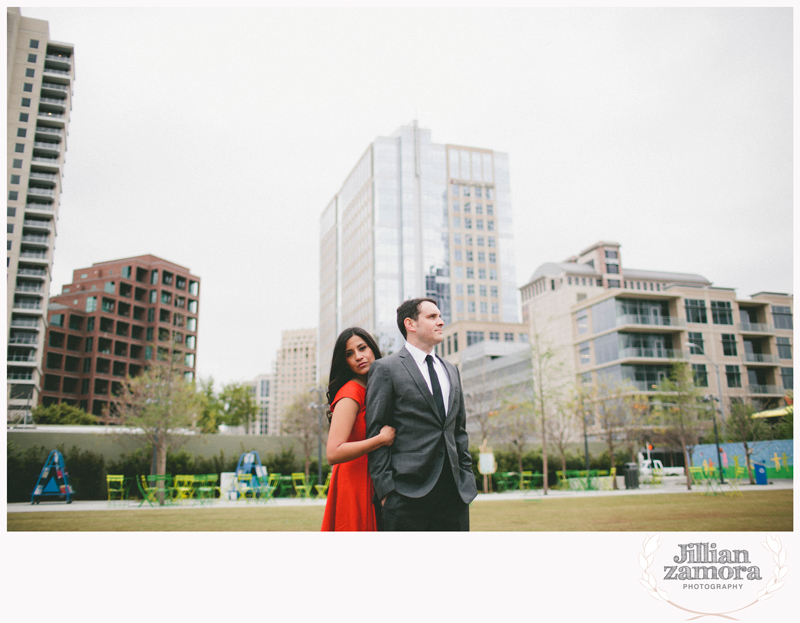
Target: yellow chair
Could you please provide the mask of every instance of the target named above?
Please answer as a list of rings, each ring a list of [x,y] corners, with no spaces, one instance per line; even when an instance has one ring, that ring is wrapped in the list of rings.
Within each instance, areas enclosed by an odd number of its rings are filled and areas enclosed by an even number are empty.
[[[522,471],[520,475],[519,484],[519,489],[522,490],[531,489],[531,482],[533,475],[532,471]]]
[[[744,467],[738,467],[738,466],[734,468],[734,474],[732,478],[730,476],[727,481],[731,491],[725,494],[727,495],[735,496],[738,495],[744,497],[739,488],[740,483],[746,471]]]
[[[306,477],[304,473],[292,473],[292,480],[295,491],[298,498],[310,498],[312,485],[306,483]]]
[[[238,494],[237,501],[243,498],[247,502],[251,499],[255,499],[257,491],[252,482],[252,474],[238,474],[234,484],[236,490]]]
[[[154,486],[149,485],[145,475],[141,475],[139,479],[136,482],[140,492],[142,495],[142,501],[139,505],[140,508],[146,501],[151,506],[158,505],[158,496],[157,498],[158,488]]]
[[[699,466],[690,466],[689,468],[691,479],[693,484],[697,485],[704,484],[704,477],[703,468]]]
[[[317,492],[316,499],[323,499],[327,497],[327,491],[329,487],[331,478],[331,473],[333,473],[329,471],[325,482],[323,485],[314,485]]]
[[[107,479],[108,501],[110,506],[114,502],[124,502],[126,496],[126,492],[124,486],[124,475],[107,475]]]
[[[195,492],[195,475],[176,475],[174,478],[174,497],[176,501],[182,503],[190,501],[194,498]]]
[[[570,484],[568,479],[566,476],[565,472],[561,471],[556,471],[558,481],[560,490],[570,490]]]

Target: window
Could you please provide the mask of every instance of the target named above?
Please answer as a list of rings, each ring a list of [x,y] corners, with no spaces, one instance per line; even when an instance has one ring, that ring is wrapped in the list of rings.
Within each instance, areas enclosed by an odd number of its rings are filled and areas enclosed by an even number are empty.
[[[456,228],[460,228],[461,226],[461,218],[459,217],[453,217],[453,227]]]
[[[474,301],[469,301],[468,304],[468,312],[471,313],[475,313],[476,311],[476,306]]]
[[[588,314],[587,309],[582,309],[577,312],[577,325],[578,333],[581,334],[588,332]]]
[[[471,235],[465,235],[465,245],[470,246],[472,246],[473,242],[473,239]]]
[[[485,252],[478,252],[478,262],[483,263],[485,263]]]
[[[24,107],[30,107],[31,105],[31,99],[29,98],[22,98],[21,101],[21,106]]]
[[[781,367],[781,377],[784,390],[793,390],[793,368],[787,368]]]
[[[184,290],[186,289],[186,280],[184,277],[178,276],[177,275],[176,280],[175,287],[179,289]]]
[[[30,42],[30,48],[38,49],[39,45],[39,41],[37,40],[31,39]]]
[[[712,320],[714,324],[723,325],[733,325],[733,319],[731,305],[729,301],[711,301]]]
[[[738,388],[742,387],[741,382],[741,376],[740,371],[738,366],[734,365],[726,365],[725,368],[726,373],[727,385],[730,388]]]
[[[776,329],[793,329],[793,320],[791,307],[787,306],[772,306],[772,310],[774,322]]]
[[[479,288],[479,292],[480,296],[485,297],[487,296],[487,286],[483,285],[480,285]]]
[[[694,384],[699,387],[708,387],[708,377],[706,368],[706,364],[692,364],[692,368],[694,380]]]
[[[454,252],[454,260],[457,261],[462,261],[462,252],[460,249],[456,249]]]
[[[472,227],[472,219],[470,218],[464,218],[464,228],[467,229],[471,229]]]
[[[50,317],[50,324],[53,326],[63,327],[64,325],[64,314],[57,314]]]
[[[7,224],[7,233],[9,234],[13,234],[14,229],[14,225],[12,224]]]
[[[21,169],[22,167],[22,160],[18,159],[13,159],[13,162],[12,167],[17,169]]]
[[[487,223],[487,230],[490,231],[494,231],[495,229],[495,224],[493,220],[488,220]]]
[[[26,137],[27,133],[27,130],[23,128],[18,128],[17,131],[17,137],[22,137],[22,138]],[[17,183],[19,183],[18,180]]]
[[[732,334],[723,334],[722,336],[723,354],[726,356],[737,356],[736,336]]]
[[[188,306],[188,310],[190,313],[194,313],[196,314],[198,310],[198,301],[196,300],[189,300]]]
[[[483,214],[483,208],[482,204],[479,203],[475,205],[475,213],[478,214]]]
[[[587,365],[591,363],[590,344],[589,342],[582,342],[579,346],[580,365]]]
[[[31,83],[23,83],[23,91],[26,92],[33,92],[33,84]]]
[[[476,219],[476,229],[481,230],[483,230],[483,219]]]
[[[471,279],[474,278],[474,269],[471,267],[467,267],[466,270],[466,276]]]
[[[475,286],[471,284],[468,284],[467,287],[467,295],[470,296],[474,296],[475,290]]]
[[[91,358],[84,358],[83,361],[83,372],[84,374],[88,374],[91,372],[91,368],[92,360]],[[86,379],[87,381],[88,383],[88,379]]]
[[[173,274],[167,271],[163,271],[162,279],[162,283],[165,285],[172,285],[173,281]]]
[[[487,215],[491,216],[494,215],[494,211],[493,204],[487,204],[486,207],[486,211]]]
[[[696,332],[689,332],[688,337],[688,341],[693,345],[689,347],[690,349],[690,354],[695,355],[700,355],[704,354],[704,348],[703,337],[702,333]]]
[[[480,313],[483,314],[487,314],[488,312],[488,306],[486,302],[480,302]]]
[[[10,217],[15,217],[16,215],[16,208],[10,207],[8,207],[7,210],[7,216]]]
[[[115,291],[115,282],[111,281],[113,282],[106,282],[104,285],[104,291],[107,293],[111,293],[112,295]]]
[[[781,337],[777,338],[777,347],[779,358],[784,359],[792,359],[792,354],[790,340],[789,338]]]
[[[500,341],[500,333],[498,332],[490,332],[489,336],[489,340],[492,341]]]
[[[190,281],[189,284],[189,293],[195,296],[197,296],[199,292],[199,283],[195,281]]]
[[[461,234],[457,233],[453,233],[453,244],[458,245],[462,244],[461,243]]]
[[[484,341],[485,337],[484,332],[478,331],[467,331],[467,346],[478,343]]]
[[[455,184],[450,184],[451,193],[454,197],[459,195],[459,185]]]
[[[490,252],[489,255],[489,263],[496,263],[496,253],[492,252]]]
[[[162,291],[161,296],[161,303],[167,305],[171,304],[172,300],[172,298],[171,293],[170,293],[166,291]]]
[[[158,282],[158,271],[156,270],[152,270],[151,273],[151,277],[150,281],[151,285],[156,285]]]
[[[491,248],[494,248],[495,246],[495,239],[493,236],[489,236],[488,238],[487,236],[487,246]]]
[[[687,322],[692,323],[707,323],[707,319],[705,303],[703,300],[685,299],[685,310]]]
[[[36,63],[37,61],[37,55],[35,54],[28,54],[27,61],[27,62],[32,63]]]
[[[18,192],[16,191],[10,191],[9,194],[9,200],[17,200],[18,198]]]
[[[71,313],[69,320],[69,328],[73,330],[81,330],[83,323],[83,318],[79,316],[73,315]]]
[[[25,74],[26,77],[35,77],[35,70],[32,68],[27,68]]]
[[[480,187],[476,187],[475,190],[475,196],[478,197],[482,197],[482,188]]]
[[[513,332],[508,332],[504,333],[504,341],[507,342],[513,342],[514,340],[514,336]]]
[[[490,286],[490,293],[492,298],[497,298],[498,296],[498,287],[496,286]]]
[[[477,246],[479,246],[483,247],[484,245],[484,236],[477,236]]]
[[[616,264],[608,264],[606,265],[607,271],[607,273],[615,274],[619,274],[619,266]]]
[[[465,202],[467,203],[464,203],[464,213],[470,214],[471,212],[471,205],[469,202]]]
[[[479,268],[478,273],[479,271],[479,279],[486,279],[486,269],[484,268]]]
[[[499,314],[499,304],[495,302],[492,302],[491,304],[492,314]]]
[[[497,269],[489,269],[489,279],[492,280],[497,280]]]
[[[608,282],[608,287],[611,288],[620,288],[620,280],[616,279],[609,279]]]
[[[95,325],[95,317],[89,317],[87,320],[87,324],[86,331],[90,333],[94,331]]]
[[[93,337],[89,337],[85,338],[85,342],[84,351],[87,352],[91,352],[93,348]]]
[[[115,303],[113,300],[102,297],[102,305],[101,309],[105,312],[109,312],[114,313]]]
[[[466,253],[466,261],[471,262],[473,261],[474,257],[473,258],[473,253],[471,250],[467,250]]]

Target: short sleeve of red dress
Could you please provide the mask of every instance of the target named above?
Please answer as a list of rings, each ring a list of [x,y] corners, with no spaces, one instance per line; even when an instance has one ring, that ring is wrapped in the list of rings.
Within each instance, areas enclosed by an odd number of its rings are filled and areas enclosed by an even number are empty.
[[[331,406],[331,410],[335,415],[335,410],[336,406],[342,398],[351,398],[358,404],[359,408],[348,442],[364,440],[366,438],[365,403],[366,388],[355,381],[349,381],[337,393]]]

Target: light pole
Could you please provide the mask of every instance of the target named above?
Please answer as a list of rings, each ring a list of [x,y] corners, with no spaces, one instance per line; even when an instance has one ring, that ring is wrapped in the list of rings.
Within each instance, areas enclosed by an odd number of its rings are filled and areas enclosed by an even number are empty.
[[[724,404],[722,400],[721,383],[718,366],[705,352],[703,348],[691,342],[685,343],[691,348],[695,348],[714,366],[717,379],[718,389],[718,396],[716,399],[719,402],[720,413],[724,421]],[[719,468],[720,478],[720,483],[725,485],[723,467],[721,460],[719,441],[716,418],[716,409],[712,404],[713,416],[713,422],[715,442]],[[708,396],[714,401],[714,396]]]
[[[318,412],[318,484],[322,486],[322,422],[324,403],[322,392],[322,388],[318,387],[311,387],[308,392],[317,394],[318,402],[310,404],[311,407],[316,407]]]

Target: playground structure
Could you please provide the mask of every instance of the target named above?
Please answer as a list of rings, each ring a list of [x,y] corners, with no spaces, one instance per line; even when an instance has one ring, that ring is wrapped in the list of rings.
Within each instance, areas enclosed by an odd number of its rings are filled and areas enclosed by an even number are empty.
[[[44,498],[64,498],[67,504],[71,503],[74,492],[68,481],[68,475],[62,454],[57,450],[52,450],[50,453],[40,474],[33,492],[31,496],[31,504],[37,504]]]

